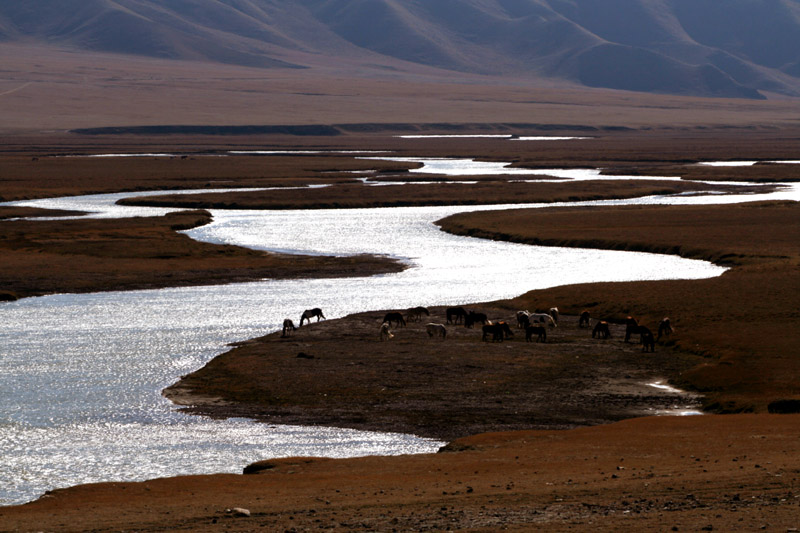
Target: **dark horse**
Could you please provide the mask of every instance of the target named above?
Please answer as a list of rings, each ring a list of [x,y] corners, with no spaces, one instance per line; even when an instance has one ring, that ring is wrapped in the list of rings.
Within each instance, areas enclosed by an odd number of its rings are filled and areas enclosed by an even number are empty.
[[[462,307],[451,307],[446,310],[447,323],[453,323],[457,324],[462,322],[468,315],[467,311]]]
[[[588,310],[584,310],[580,315],[578,327],[590,327],[590,314]]]
[[[503,322],[485,324],[482,329],[483,334],[481,339],[485,342],[490,334],[492,337],[492,342],[502,342],[506,338],[513,337],[513,333],[507,323]]]
[[[592,332],[592,338],[607,339],[611,336],[608,322],[604,321],[599,321],[595,326]]]
[[[404,327],[406,326],[406,322],[401,313],[399,312],[388,312],[384,317],[383,322],[388,323],[390,326],[393,321],[398,327],[402,325]]]
[[[308,310],[306,310],[302,313],[300,321],[300,325],[301,327],[306,319],[310,323],[312,317],[317,317],[317,322],[321,319],[319,318],[326,319],[322,312],[321,308],[315,308]]]
[[[526,342],[531,342],[534,334],[538,335],[537,336],[537,342],[546,342],[546,335],[547,337],[546,327],[539,325],[530,325],[526,327]]]
[[[626,331],[625,335],[624,342],[628,343],[632,335],[639,334],[639,326],[638,321],[634,318],[629,315],[626,319]]]
[[[291,333],[297,329],[294,324],[292,320],[288,318],[286,318],[283,323],[282,333],[281,337],[288,337]]]
[[[464,320],[465,327],[470,328],[474,325],[479,322],[484,325],[488,322],[487,314],[482,313],[477,313],[473,311],[470,311]]]
[[[667,336],[673,333],[674,331],[670,324],[670,320],[667,316],[661,320],[659,325],[658,332],[657,341],[661,339],[662,336]]]
[[[641,344],[643,345],[642,352],[655,352],[655,339],[653,334],[650,329],[645,326],[639,326],[639,332],[641,336]]]
[[[427,308],[422,306],[411,308],[407,310],[407,321],[412,322],[419,321],[422,315],[430,316],[430,312]]]

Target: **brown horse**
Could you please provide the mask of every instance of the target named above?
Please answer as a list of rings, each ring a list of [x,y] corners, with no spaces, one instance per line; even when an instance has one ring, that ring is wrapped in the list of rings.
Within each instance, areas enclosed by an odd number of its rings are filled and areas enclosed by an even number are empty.
[[[579,319],[578,327],[582,328],[583,327],[590,327],[590,314],[588,310],[585,310],[581,312]]]
[[[281,337],[287,337],[291,335],[291,332],[293,332],[297,329],[294,324],[292,320],[287,317],[283,322],[282,334]]]
[[[599,321],[595,326],[592,332],[592,338],[607,339],[611,337],[608,321]]]
[[[653,334],[650,329],[645,326],[639,326],[639,332],[641,336],[642,352],[655,352],[655,340]]]
[[[532,342],[532,337],[535,333],[537,336],[537,342],[546,342],[547,332],[546,327],[539,325],[534,326],[533,325],[526,327],[526,342]]]
[[[503,322],[498,322],[496,323],[490,323],[483,326],[482,331],[482,340],[485,342],[490,334],[492,337],[492,342],[503,342],[504,339],[513,337],[513,333],[507,323]]]
[[[624,342],[629,342],[631,336],[635,334],[639,334],[639,325],[638,320],[628,315],[625,322],[626,326],[626,331],[625,335]]]
[[[527,311],[523,311],[521,310],[516,313],[517,323],[518,328],[522,329],[527,328],[530,324],[530,313]]]
[[[656,340],[659,341],[662,336],[668,336],[674,332],[673,328],[671,327],[670,320],[667,316],[661,320],[658,330],[658,335]]]
[[[430,312],[426,307],[418,306],[419,307],[409,308],[406,313],[408,322],[415,322],[419,321],[422,315],[430,316]]]
[[[302,313],[300,323],[301,327],[306,319],[310,324],[311,318],[315,317],[317,318],[317,322],[321,319],[326,319],[322,312],[321,308],[314,308],[312,309],[306,310]]]

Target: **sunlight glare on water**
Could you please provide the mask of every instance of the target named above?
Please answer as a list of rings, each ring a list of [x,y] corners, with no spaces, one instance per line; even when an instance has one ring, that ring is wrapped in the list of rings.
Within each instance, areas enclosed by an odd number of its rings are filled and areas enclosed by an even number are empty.
[[[703,262],[658,255],[527,246],[447,235],[431,222],[458,211],[521,206],[472,206],[302,211],[213,211],[214,223],[186,232],[196,239],[272,250],[339,255],[374,253],[402,259],[412,267],[401,273],[364,278],[269,281],[216,286],[28,298],[0,305],[0,472],[0,504],[21,503],[53,488],[94,481],[135,480],[186,473],[239,472],[249,461],[290,455],[343,456],[433,452],[442,443],[407,435],[383,434],[326,428],[304,428],[258,424],[243,420],[216,421],[180,414],[159,392],[226,349],[226,344],[276,331],[286,316],[298,321],[301,310],[320,306],[330,319],[361,311],[486,301],[515,296],[532,289],[572,283],[675,278],[704,278],[718,275],[725,269]],[[115,206],[113,202],[131,193],[15,202],[19,205],[90,211],[99,217],[159,215],[175,209]],[[764,195],[755,197],[687,196],[587,203],[581,205],[685,203],[714,203],[776,197]],[[501,162],[486,166],[486,172],[509,173]],[[475,173],[474,161],[453,172]]]

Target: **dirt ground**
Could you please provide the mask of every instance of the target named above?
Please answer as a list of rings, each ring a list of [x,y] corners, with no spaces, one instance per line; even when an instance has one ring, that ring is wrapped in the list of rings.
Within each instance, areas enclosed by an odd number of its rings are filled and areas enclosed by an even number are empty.
[[[711,209],[646,211],[647,225],[634,211],[512,212],[457,220],[458,231],[487,237],[659,251],[717,260],[734,268],[715,280],[593,284],[535,291],[512,300],[468,305],[494,319],[512,320],[516,310],[560,307],[560,327],[549,329],[546,343],[526,342],[519,329],[505,342],[482,342],[480,330],[448,325],[448,339],[429,339],[420,322],[393,328],[394,338],[383,342],[377,336],[383,313],[366,313],[305,326],[286,339],[278,333],[247,341],[172,387],[167,394],[214,415],[246,415],[268,421],[298,421],[406,431],[442,438],[450,443],[441,454],[332,460],[297,458],[258,463],[256,474],[179,477],[136,483],[104,483],[55,491],[27,505],[0,508],[0,531],[253,531],[288,531],[565,530],[790,531],[800,527],[800,414],[767,415],[771,401],[798,399],[798,212],[794,203]],[[283,179],[285,184],[332,178],[323,172],[345,168],[340,161],[291,157],[269,162],[255,158],[230,167],[168,157],[124,163],[52,156],[38,151],[0,156],[0,196],[7,198],[143,188],[191,188],[221,176],[241,187]],[[381,148],[504,159],[517,149],[514,164],[575,162],[653,174],[700,160],[754,158],[797,159],[798,136],[786,131],[756,134],[750,139],[721,130],[714,135],[609,137],[594,145],[557,145],[522,149],[489,141],[462,142],[372,141]],[[652,326],[668,315],[676,331],[646,355],[637,344],[623,342],[621,321],[629,314]],[[124,221],[107,256],[119,260],[116,239],[144,233],[159,241],[168,230],[162,221]],[[575,323],[583,309],[612,323],[612,339],[598,340]],[[712,411],[758,413],[623,419],[657,410],[699,406]],[[39,246],[60,232],[31,222],[2,221]],[[99,235],[112,229],[78,225],[62,234],[66,254],[77,235]],[[748,170],[687,167],[689,172],[737,180]],[[764,180],[792,178],[785,168],[765,168]],[[659,379],[691,392],[673,393],[647,385]],[[175,273],[187,268],[195,250],[171,267]],[[447,322],[441,307],[424,320]],[[600,219],[606,224],[599,234],[588,235]],[[193,151],[203,143],[186,141]]]
[[[286,338],[280,332],[246,342],[164,391],[172,401],[196,406],[190,411],[215,416],[249,416],[273,423],[331,425],[383,431],[399,431],[447,441],[477,433],[523,429],[562,429],[701,407],[696,395],[662,390],[654,386],[702,362],[700,357],[661,347],[654,353],[643,354],[637,342],[624,343],[625,325],[611,324],[611,339],[593,339],[590,327],[578,327],[578,316],[562,316],[556,327],[546,327],[546,342],[538,342],[538,335],[527,341],[525,331],[517,327],[516,311],[506,306],[470,306],[470,310],[486,314],[492,322],[507,321],[513,336],[499,343],[483,335],[481,322],[470,328],[446,322],[446,308],[431,308],[422,320],[391,328],[393,339],[381,342],[378,335],[385,312],[364,313],[305,325]],[[426,323],[445,323],[447,338],[428,336]]]

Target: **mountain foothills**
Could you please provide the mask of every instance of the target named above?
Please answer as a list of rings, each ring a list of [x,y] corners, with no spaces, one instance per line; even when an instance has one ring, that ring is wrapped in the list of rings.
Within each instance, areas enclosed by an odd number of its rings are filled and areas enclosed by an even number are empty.
[[[500,0],[170,0],[28,0],[0,3],[0,40],[7,42],[41,42],[66,48],[163,58],[206,61],[266,68],[304,68],[322,64],[331,67],[348,65],[406,69],[418,65],[459,72],[592,87],[699,96],[759,98],[800,95],[800,2],[794,0]]]

